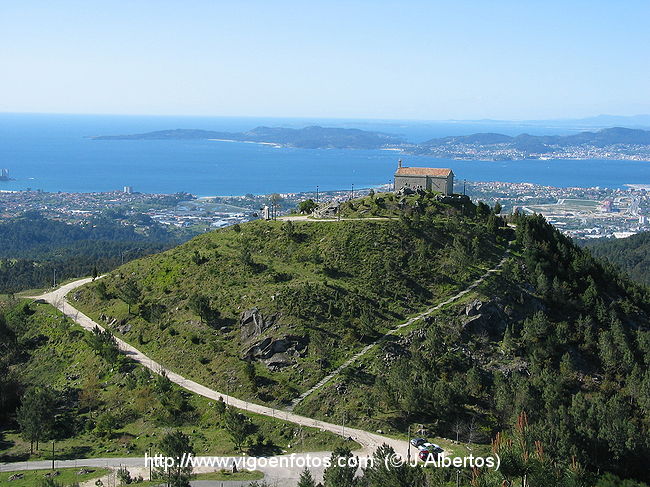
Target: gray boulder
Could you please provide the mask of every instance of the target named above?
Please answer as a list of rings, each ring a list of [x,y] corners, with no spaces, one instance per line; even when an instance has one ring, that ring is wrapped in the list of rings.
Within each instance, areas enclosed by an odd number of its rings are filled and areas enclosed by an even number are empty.
[[[294,364],[296,358],[305,356],[307,349],[307,339],[303,336],[287,335],[283,337],[275,339],[270,337],[265,338],[248,349],[244,355],[244,359],[251,360],[261,361],[266,364],[269,368],[275,369],[285,367]]]
[[[257,307],[241,312],[240,319],[240,329],[242,340],[247,341],[260,335],[266,330],[275,324],[279,318],[278,314],[272,314],[266,317]]]

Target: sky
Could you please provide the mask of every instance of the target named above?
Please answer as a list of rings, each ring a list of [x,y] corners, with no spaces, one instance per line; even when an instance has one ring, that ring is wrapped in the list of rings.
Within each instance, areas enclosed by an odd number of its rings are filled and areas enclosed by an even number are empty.
[[[650,113],[650,3],[646,0],[599,1],[509,0],[461,1],[304,0],[300,1],[198,0],[78,1],[0,0],[0,112],[75,113],[401,119],[537,119],[586,117],[605,113],[623,115]]]

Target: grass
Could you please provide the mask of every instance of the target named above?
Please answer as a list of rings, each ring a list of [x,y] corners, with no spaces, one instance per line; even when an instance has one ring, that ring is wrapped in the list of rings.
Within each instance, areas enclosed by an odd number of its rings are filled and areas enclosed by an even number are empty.
[[[24,470],[8,472],[0,472],[0,485],[5,485],[13,487],[34,487],[39,485],[39,482],[45,479],[47,474],[52,474],[52,469],[45,469],[41,470]],[[56,481],[64,485],[96,479],[108,474],[109,470],[100,468],[96,469],[86,468],[64,468],[54,470],[60,474],[53,477]],[[9,478],[16,475],[22,475],[22,478],[9,481]],[[77,474],[83,470],[90,471],[89,473]]]
[[[172,390],[184,397],[192,412],[180,426],[172,426],[159,421],[155,407],[157,400],[151,389],[154,380],[143,367],[132,363],[122,370],[110,365],[91,351],[83,337],[89,334],[76,325],[62,320],[61,314],[49,305],[31,304],[33,313],[28,319],[29,332],[24,335],[23,340],[39,340],[40,345],[29,352],[27,360],[15,369],[24,384],[51,384],[61,397],[71,397],[92,391],[94,405],[91,410],[67,401],[63,405],[71,414],[65,421],[68,432],[55,442],[57,459],[139,456],[155,446],[167,430],[178,428],[190,436],[197,454],[222,455],[236,453],[234,445],[223,428],[213,406],[214,401],[182,390],[174,384]],[[356,443],[347,441],[333,434],[313,428],[302,428],[280,419],[247,413],[257,428],[252,440],[259,435],[273,444],[275,452],[327,451],[339,446],[359,447]],[[41,444],[39,449],[30,456],[29,445],[14,428],[1,431],[0,461],[50,460],[51,456],[51,443]],[[117,428],[108,434],[100,434],[93,429],[94,421],[108,410],[118,418]]]
[[[232,471],[222,470],[221,471],[204,473],[199,473],[195,475],[195,480],[203,480],[226,481],[248,481],[259,480],[263,478],[264,474],[258,471],[250,471],[246,470],[233,473]]]
[[[233,472],[226,470],[221,470],[214,472],[209,472],[195,473],[193,476],[193,480],[202,481],[218,481],[216,482],[237,481],[242,482],[260,480],[264,478],[264,473],[257,471],[250,471],[246,470],[233,473]],[[130,484],[139,487],[151,487],[166,486],[165,482],[158,480],[148,481]]]
[[[131,328],[127,333],[112,331],[160,363],[202,384],[255,402],[281,407],[319,381],[327,373],[345,361],[352,354],[405,319],[465,287],[500,258],[503,248],[487,236],[482,220],[459,217],[455,208],[418,196],[409,196],[404,204],[423,207],[422,223],[403,221],[396,217],[388,221],[276,222],[255,221],[202,235],[175,249],[128,263],[103,279],[107,292],[101,295],[95,283],[80,288],[75,306],[96,320],[108,315],[104,322],[127,320]],[[290,335],[307,342],[307,352],[289,358],[292,366],[271,370],[260,361],[253,361],[254,379],[247,377],[244,359],[248,350],[264,338],[279,339]],[[239,324],[242,311],[259,308],[265,316],[279,316],[269,329],[253,337],[243,337]],[[396,216],[397,198],[379,208],[376,199],[355,200],[355,210],[346,207],[345,217],[364,216],[362,208],[371,208],[386,216]],[[126,304],[119,297],[119,288],[127,279],[135,279],[142,287],[142,297],[129,315]],[[191,296],[199,294],[209,297],[213,319],[201,320],[191,306]],[[145,313],[149,302],[165,305],[163,316],[153,319]],[[481,257],[463,255],[474,238],[481,245]]]
[[[407,432],[409,425],[398,410],[388,410],[373,408],[372,403],[378,393],[375,381],[385,367],[384,358],[388,345],[413,335],[419,330],[426,330],[428,325],[425,320],[419,320],[401,329],[374,348],[320,390],[308,397],[296,407],[296,413],[331,421],[335,418],[340,422],[344,415],[349,425],[370,431],[379,430],[391,437],[408,440]],[[457,314],[458,310],[476,299],[488,300],[498,280],[499,273],[491,275],[472,291],[429,315],[431,319],[444,321]],[[453,456],[464,456],[468,454],[489,454],[491,445],[458,441],[440,436],[435,424],[423,424],[422,426],[430,431],[429,440],[441,446]],[[346,402],[335,399],[341,394],[345,394]]]

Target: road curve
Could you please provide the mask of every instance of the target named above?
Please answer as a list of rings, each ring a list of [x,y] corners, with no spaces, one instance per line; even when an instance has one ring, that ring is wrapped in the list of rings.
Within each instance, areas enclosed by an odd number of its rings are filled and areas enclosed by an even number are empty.
[[[173,382],[187,390],[213,400],[223,399],[227,404],[236,408],[279,419],[303,426],[316,428],[342,436],[351,438],[361,445],[362,449],[356,453],[360,455],[370,455],[380,446],[385,443],[393,447],[396,452],[406,457],[408,446],[406,441],[396,439],[358,429],[338,425],[298,415],[291,412],[257,404],[239,399],[214,390],[186,378],[163,366],[120,338],[115,337],[119,349],[130,358],[157,374],[164,374]],[[92,331],[95,327],[104,330],[102,326],[77,309],[67,301],[66,296],[75,289],[92,281],[92,278],[84,278],[66,284],[57,289],[39,296],[32,296],[31,298],[49,303],[86,330]]]
[[[407,457],[409,446],[408,442],[354,428],[346,427],[298,415],[290,411],[276,409],[246,401],[216,391],[184,377],[163,366],[120,338],[115,337],[119,349],[130,358],[157,374],[164,374],[173,382],[185,389],[213,400],[223,399],[227,404],[240,409],[283,420],[306,427],[312,427],[331,432],[338,435],[351,438],[361,445],[362,449],[354,454],[361,456],[370,456],[381,444],[388,444],[403,458]],[[292,407],[310,394],[321,388],[343,370],[361,357],[382,340],[403,328],[425,317],[444,306],[457,300],[481,284],[487,276],[499,271],[509,255],[509,249],[496,267],[487,271],[470,285],[453,296],[400,324],[379,339],[365,347],[342,365],[294,401]],[[45,301],[59,310],[86,330],[92,331],[95,327],[104,330],[102,326],[77,309],[67,301],[66,297],[71,291],[92,281],[92,278],[84,278],[65,284],[59,288],[39,296],[31,296],[32,299]],[[65,460],[57,461],[58,468],[73,467],[104,467],[117,468],[122,465],[135,468],[143,468],[143,457],[131,457],[129,458],[106,458]],[[267,480],[282,480],[285,485],[296,485],[301,468],[276,468],[257,468],[264,473]],[[48,461],[36,461],[0,464],[0,471],[47,468],[52,464]],[[326,457],[327,452],[297,454],[296,457]],[[316,469],[317,476],[323,472]]]

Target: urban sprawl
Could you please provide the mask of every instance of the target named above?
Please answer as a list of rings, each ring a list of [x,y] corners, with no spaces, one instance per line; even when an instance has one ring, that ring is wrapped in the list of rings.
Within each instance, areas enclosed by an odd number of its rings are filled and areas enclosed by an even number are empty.
[[[125,216],[137,214],[160,224],[194,229],[201,232],[262,217],[262,207],[275,205],[279,213],[289,213],[300,201],[310,198],[320,203],[343,200],[366,194],[371,190],[367,189],[257,195],[198,197],[185,193],[171,194],[148,194],[134,192],[127,186],[123,191],[95,193],[51,193],[40,191],[0,191],[0,218],[5,219],[19,216],[27,212],[36,211],[45,217],[75,224],[84,224],[97,217],[105,216],[118,219]],[[474,200],[481,200],[493,206],[498,200],[506,214],[515,211],[540,214],[566,234],[579,239],[611,237],[621,238],[650,229],[648,218],[650,214],[650,186],[628,185],[625,189],[593,188],[560,188],[524,183],[484,182],[457,183],[455,191],[465,192]],[[385,192],[389,187],[385,185],[372,190]]]

